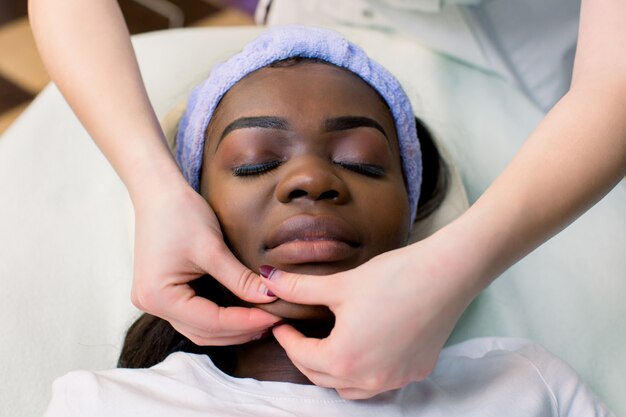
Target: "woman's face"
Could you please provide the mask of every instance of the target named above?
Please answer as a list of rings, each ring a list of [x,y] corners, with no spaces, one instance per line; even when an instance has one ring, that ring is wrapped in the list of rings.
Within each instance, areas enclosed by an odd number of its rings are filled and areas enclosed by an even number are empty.
[[[404,183],[394,123],[389,111],[377,93],[357,76],[345,70],[323,63],[301,63],[288,67],[260,69],[238,82],[223,98],[208,128],[201,178],[201,192],[217,215],[227,242],[235,255],[254,272],[265,264],[287,271],[311,274],[329,274],[356,267],[376,255],[405,245],[410,229],[409,203]],[[300,306],[280,300],[258,307],[287,318],[308,318],[318,316],[319,308]]]

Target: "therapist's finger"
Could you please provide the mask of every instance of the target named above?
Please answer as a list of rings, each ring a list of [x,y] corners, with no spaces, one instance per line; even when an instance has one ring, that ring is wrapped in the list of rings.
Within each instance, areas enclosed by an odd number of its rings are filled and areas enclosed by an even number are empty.
[[[309,379],[315,385],[320,387],[338,389],[336,388],[347,389],[352,388],[351,384],[335,377],[327,373],[316,371],[305,367],[301,364],[296,361],[291,362],[297,367],[299,371]]]
[[[306,367],[300,363],[292,359],[292,363],[315,385],[322,387],[335,389],[343,399],[353,400],[368,399],[373,397],[381,393],[390,390],[388,389],[370,389],[358,388],[356,382],[348,379],[340,378],[334,375],[324,372],[317,371]]]
[[[385,391],[383,390],[371,390],[356,388],[354,382],[342,379],[328,373],[317,371],[306,367],[297,361],[290,357],[293,363],[303,375],[305,375],[311,382],[317,386],[335,389],[342,398],[350,400],[369,399]]]
[[[187,323],[180,321],[173,320],[169,322],[174,329],[198,345],[225,345],[224,341],[235,338],[242,341],[236,344],[245,343],[257,339],[262,335],[270,333],[269,328],[261,327],[245,331],[224,331],[217,333],[208,333],[206,330],[189,326]]]
[[[334,369],[339,361],[334,359],[328,346],[328,339],[320,339],[308,338],[289,325],[281,325],[272,329],[274,336],[284,349],[295,366],[316,385],[336,389],[340,396],[345,399],[365,399],[370,398],[384,391],[382,390],[370,390],[358,387],[359,384],[352,380],[350,369]],[[329,367],[333,367],[333,373],[329,373]]]
[[[195,333],[193,329],[185,328],[184,324],[179,325],[172,323],[172,325],[178,332],[182,334],[195,344],[199,346],[204,346],[208,345],[215,346],[227,346],[238,345],[261,339],[269,334],[269,330],[262,330],[254,332],[231,336],[213,337],[207,338],[200,334]]]
[[[223,241],[217,241],[217,248],[206,249],[201,251],[201,258],[196,260],[199,266],[241,299],[253,303],[268,303],[276,300],[276,297],[267,295],[268,293],[265,280],[261,279],[259,275],[242,265],[227,247],[223,243]],[[205,256],[208,252],[212,256]]]
[[[316,276],[288,273],[265,265],[260,267],[260,275],[265,278],[268,289],[279,298],[294,303],[312,305],[323,305],[333,308],[341,299],[341,275],[337,274],[325,276]]]
[[[286,352],[292,361],[299,364],[304,367],[318,372],[327,373],[329,367],[333,366],[335,362],[327,347],[328,345],[328,339],[323,339],[309,338],[305,336],[290,325],[283,324],[272,329],[273,335]]]
[[[207,299],[195,295],[190,298],[179,300],[171,304],[168,316],[163,318],[171,322],[176,321],[186,323],[189,327],[197,329],[199,333],[206,337],[230,336],[239,333],[246,333],[268,328],[282,319],[257,308],[237,307],[221,307]]]
[[[371,398],[379,394],[384,391],[371,391],[355,388],[340,388],[336,390],[340,396],[344,399],[349,400],[362,400]]]
[[[169,321],[175,320],[185,322],[192,327],[203,329],[208,332],[237,331],[250,331],[262,327],[268,327],[280,320],[280,318],[257,308],[233,307],[220,307],[213,302],[203,297],[197,296],[194,290],[187,284],[181,284],[167,288],[167,303],[169,307],[167,313],[162,317]]]
[[[297,351],[290,351],[286,350],[287,355],[294,365],[312,382],[318,386],[329,388],[351,388],[354,386],[351,382],[340,379],[327,372],[311,368],[307,366],[303,362],[298,359]],[[308,339],[298,331],[291,326],[285,324],[276,327],[272,329],[275,338],[281,343],[280,340],[286,341],[289,337],[288,334],[293,334],[293,337],[309,340],[313,343],[321,342],[323,339]],[[284,349],[288,342],[284,345],[280,344]]]

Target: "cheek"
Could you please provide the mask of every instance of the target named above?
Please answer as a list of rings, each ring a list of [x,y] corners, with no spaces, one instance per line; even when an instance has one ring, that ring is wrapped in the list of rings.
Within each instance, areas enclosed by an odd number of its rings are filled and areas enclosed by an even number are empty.
[[[251,182],[247,184],[229,174],[225,175],[219,172],[210,172],[206,192],[206,198],[216,215],[225,239],[235,256],[248,267],[253,267],[260,247],[263,227],[261,221],[267,205],[267,199],[263,197],[268,193],[265,188]]]
[[[397,180],[382,187],[378,187],[372,196],[372,190],[359,194],[363,200],[358,206],[363,208],[361,216],[363,216],[362,222],[367,225],[370,249],[374,256],[381,253],[407,245],[410,228],[410,212],[407,193],[402,180]]]

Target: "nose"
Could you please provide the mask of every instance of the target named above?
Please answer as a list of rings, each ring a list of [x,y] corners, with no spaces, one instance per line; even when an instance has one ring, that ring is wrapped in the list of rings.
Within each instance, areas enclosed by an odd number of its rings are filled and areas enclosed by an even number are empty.
[[[289,167],[284,172],[284,174],[276,188],[276,196],[279,201],[283,203],[288,203],[297,200],[307,200],[316,202],[325,201],[331,202],[335,204],[343,204],[349,200],[349,192],[346,184],[343,179],[336,175],[333,164],[318,157],[307,156],[303,156],[294,160],[288,161]]]

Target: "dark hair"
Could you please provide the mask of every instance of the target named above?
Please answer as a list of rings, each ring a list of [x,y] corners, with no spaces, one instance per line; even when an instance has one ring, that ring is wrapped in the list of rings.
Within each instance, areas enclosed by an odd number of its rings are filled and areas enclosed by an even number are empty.
[[[234,371],[236,364],[235,350],[230,346],[198,346],[174,329],[170,323],[158,317],[144,313],[131,325],[127,332],[117,365],[120,368],[146,368],[155,365],[163,360],[172,353],[180,351],[208,355],[216,366],[224,372],[230,374]],[[204,276],[191,282],[190,285],[197,295],[211,300],[219,305],[226,305],[224,298],[224,291],[215,279],[209,276]]]
[[[416,221],[422,220],[428,217],[440,206],[446,195],[448,189],[449,177],[449,171],[445,161],[442,157],[434,141],[431,133],[426,126],[417,116],[415,119],[422,155],[423,172],[421,189],[417,212]]]
[[[118,367],[125,368],[143,368],[150,367],[162,361],[170,354],[179,351],[209,355],[214,364],[225,373],[231,374],[236,366],[236,354],[232,346],[198,346],[174,329],[168,321],[149,314],[144,314],[131,325],[127,332],[118,362]],[[422,152],[423,170],[423,177],[416,221],[425,219],[433,213],[444,199],[447,190],[448,180],[448,170],[434,142],[432,135],[422,121],[416,117],[415,119]],[[227,305],[223,291],[217,281],[207,275],[189,283],[197,295],[210,299],[218,305]],[[296,57],[271,63],[269,67],[288,67],[303,63],[328,63],[324,60]]]

